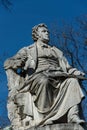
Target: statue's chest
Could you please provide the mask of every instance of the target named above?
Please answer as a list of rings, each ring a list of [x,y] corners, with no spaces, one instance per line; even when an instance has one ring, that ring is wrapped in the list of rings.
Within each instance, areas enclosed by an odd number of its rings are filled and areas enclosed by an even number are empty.
[[[40,47],[39,49],[38,47],[38,57],[44,57],[53,58],[57,58],[57,57],[54,51],[50,48],[44,48]]]

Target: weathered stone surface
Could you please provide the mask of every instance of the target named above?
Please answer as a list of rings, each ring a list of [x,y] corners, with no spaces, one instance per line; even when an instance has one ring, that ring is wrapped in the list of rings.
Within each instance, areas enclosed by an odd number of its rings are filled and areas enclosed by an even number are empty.
[[[87,130],[87,123],[83,124],[85,125],[83,126],[77,124],[71,123],[60,123],[62,124],[49,125],[41,127],[36,128],[38,127],[35,128],[35,127],[28,129],[23,129],[26,130]],[[3,129],[0,129],[1,130],[12,130],[10,126]],[[20,130],[21,130],[21,129],[20,128]]]
[[[46,25],[44,24],[39,24],[32,29],[32,35],[34,42],[31,46],[25,47],[20,50],[19,51],[16,55],[10,58],[4,63],[4,67],[6,71],[8,82],[9,93],[8,96],[8,102],[7,106],[8,110],[8,116],[11,122],[11,123],[13,130],[23,130],[31,128],[35,126],[39,126],[43,125],[59,123],[59,122],[64,123],[75,123],[79,124],[84,122],[84,120],[80,119],[79,114],[79,105],[82,100],[84,96],[83,91],[82,93],[81,87],[78,81],[81,77],[84,77],[84,73],[70,66],[67,60],[64,56],[62,51],[57,48],[53,46],[48,45],[49,39],[49,32]],[[66,127],[66,129],[70,129],[68,125],[65,126],[60,124],[58,128],[62,130]],[[57,127],[58,126],[52,127],[54,126],[49,126],[45,127],[40,129],[42,129],[46,128],[47,129],[56,129]],[[76,126],[71,126],[71,128],[75,127]]]
[[[49,125],[42,127],[35,128],[27,129],[25,130],[87,130],[87,124],[86,124],[83,126],[77,124],[71,123],[62,123],[64,124],[60,123],[62,124]]]

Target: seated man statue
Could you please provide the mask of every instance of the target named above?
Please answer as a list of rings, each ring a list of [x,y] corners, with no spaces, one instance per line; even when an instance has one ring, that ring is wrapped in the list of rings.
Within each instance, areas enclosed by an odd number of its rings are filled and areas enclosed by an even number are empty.
[[[67,61],[63,54],[64,53],[54,46],[52,46],[48,45],[49,39],[49,33],[46,25],[44,24],[40,24],[38,25],[33,27],[32,32],[32,37],[35,43],[27,47],[25,47],[18,51],[18,53],[12,57],[6,60],[4,64],[4,68],[5,68],[8,80],[8,87],[9,91],[8,100],[8,116],[11,122],[13,129],[19,130],[20,127],[20,130],[21,130],[25,128],[29,128],[33,126],[37,126],[50,124],[61,123],[78,123],[76,124],[84,123],[84,120],[79,118],[79,105],[81,102],[84,96],[79,83],[79,76],[84,76],[84,73],[79,71],[75,68],[72,68]]]

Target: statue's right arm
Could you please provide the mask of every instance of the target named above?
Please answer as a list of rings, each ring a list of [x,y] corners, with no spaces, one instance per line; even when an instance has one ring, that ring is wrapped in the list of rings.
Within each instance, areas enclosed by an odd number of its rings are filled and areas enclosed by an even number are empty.
[[[4,66],[5,70],[10,69],[17,69],[19,67],[23,67],[27,58],[27,50],[25,46],[23,49],[19,50],[17,54],[10,58],[5,61]]]

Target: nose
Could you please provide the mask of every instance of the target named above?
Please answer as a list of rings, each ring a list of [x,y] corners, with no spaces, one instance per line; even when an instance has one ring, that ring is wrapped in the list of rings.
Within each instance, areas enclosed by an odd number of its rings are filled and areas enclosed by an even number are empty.
[[[47,30],[46,32],[47,36],[49,34]]]

